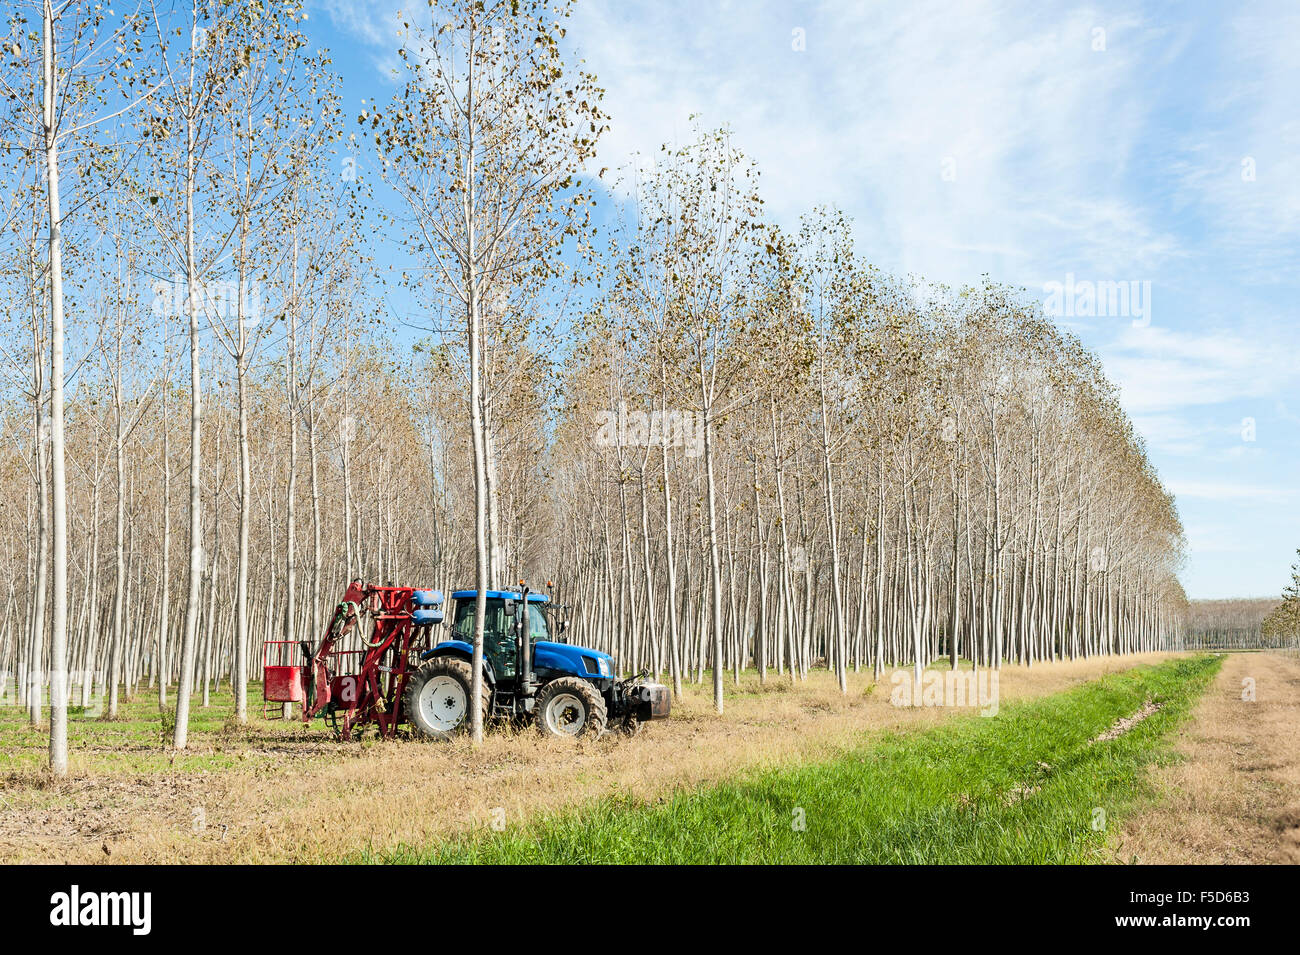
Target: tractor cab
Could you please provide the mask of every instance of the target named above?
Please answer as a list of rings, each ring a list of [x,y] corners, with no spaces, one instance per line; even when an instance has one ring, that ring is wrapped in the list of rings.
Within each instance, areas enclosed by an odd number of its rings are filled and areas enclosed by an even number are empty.
[[[550,636],[546,618],[542,608],[550,600],[545,594],[527,593],[526,598],[519,592],[489,590],[486,594],[486,608],[484,628],[484,653],[497,680],[514,680],[517,675],[517,615],[526,614],[526,631],[531,643],[550,640]],[[452,621],[453,641],[473,645],[477,590],[460,590],[452,593],[451,597],[454,602]]]

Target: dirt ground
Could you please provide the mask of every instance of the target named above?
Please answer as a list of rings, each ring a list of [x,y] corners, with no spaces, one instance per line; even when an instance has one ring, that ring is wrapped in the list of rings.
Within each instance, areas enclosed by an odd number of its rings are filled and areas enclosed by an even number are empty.
[[[213,771],[87,774],[57,783],[35,772],[13,773],[0,784],[0,862],[327,862],[369,848],[379,851],[404,843],[421,845],[501,821],[517,822],[527,814],[567,809],[610,794],[649,802],[679,787],[713,781],[750,770],[829,755],[867,732],[922,728],[969,709],[891,706],[889,676],[873,688],[869,675],[851,676],[849,694],[841,695],[831,675],[817,671],[801,686],[773,676],[761,687],[753,676],[731,687],[724,716],[714,714],[705,688],[691,688],[668,721],[648,726],[635,740],[608,736],[593,742],[548,741],[532,730],[492,732],[477,752],[466,742],[377,741],[343,744],[260,725],[218,745],[251,765]],[[1000,678],[1000,703],[1050,694],[1163,656],[1153,655],[1004,668]]]
[[[1300,863],[1300,661],[1293,655],[1260,652],[1230,654],[1215,681],[1198,706],[1193,719],[1178,731],[1179,762],[1155,770],[1160,802],[1128,820],[1116,851],[1120,861],[1159,864]],[[1253,680],[1254,701],[1242,699],[1251,686]]]

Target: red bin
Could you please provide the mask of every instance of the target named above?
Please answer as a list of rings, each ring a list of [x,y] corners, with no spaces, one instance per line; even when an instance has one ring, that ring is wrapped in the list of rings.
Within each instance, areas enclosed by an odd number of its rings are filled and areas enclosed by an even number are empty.
[[[295,703],[304,701],[303,667],[297,666],[269,665],[264,667],[264,678],[263,682],[264,700],[272,702]]]

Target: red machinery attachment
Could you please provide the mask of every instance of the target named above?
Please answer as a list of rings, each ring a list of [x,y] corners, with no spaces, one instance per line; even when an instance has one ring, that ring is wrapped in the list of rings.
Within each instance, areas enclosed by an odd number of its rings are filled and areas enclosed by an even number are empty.
[[[264,665],[264,700],[271,702],[293,703],[302,702],[304,698],[303,675],[303,668],[299,666],[279,665]]]
[[[304,722],[323,712],[331,718],[337,734],[344,740],[350,740],[354,728],[375,721],[383,738],[391,738],[403,717],[401,703],[409,674],[419,666],[419,652],[426,648],[429,628],[413,625],[413,600],[417,587],[370,587],[357,580],[352,582],[314,653],[304,641],[303,653],[310,656],[310,663],[304,668],[306,698],[302,712]]]
[[[263,696],[265,704],[276,703],[282,704],[303,703],[305,696],[305,667],[294,662],[301,657],[300,645],[293,641],[281,640],[273,641],[267,640],[263,647]],[[272,710],[269,706],[264,706],[264,718],[270,718]]]

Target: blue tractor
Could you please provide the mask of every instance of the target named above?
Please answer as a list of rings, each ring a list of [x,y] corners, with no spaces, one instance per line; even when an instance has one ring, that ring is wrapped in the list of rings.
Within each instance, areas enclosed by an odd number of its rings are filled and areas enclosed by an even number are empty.
[[[486,591],[482,693],[476,702],[486,723],[490,718],[533,723],[544,736],[596,738],[608,729],[634,736],[645,722],[669,716],[671,695],[664,685],[647,681],[647,671],[620,680],[611,655],[563,641],[564,621],[552,627],[549,597],[521,585],[520,591]],[[462,590],[451,593],[451,639],[440,641],[420,654],[421,665],[407,680],[404,697],[405,718],[418,736],[446,739],[469,728],[472,692],[472,643],[474,634],[477,590]]]

